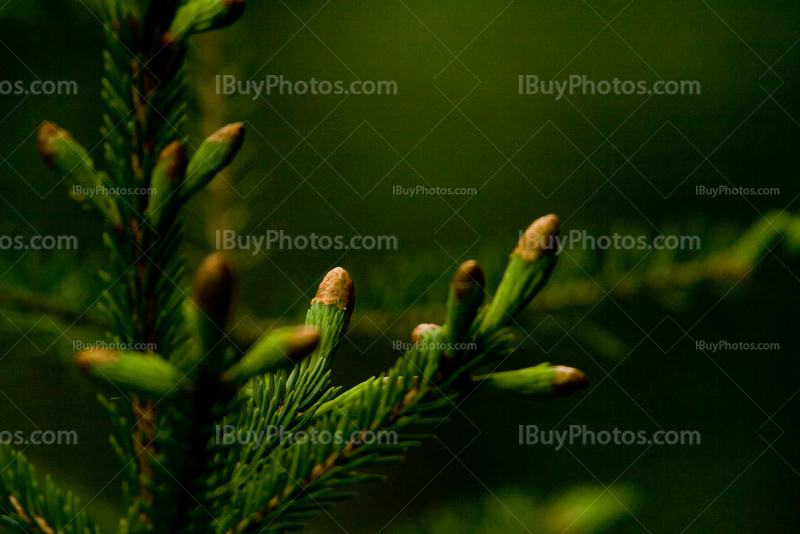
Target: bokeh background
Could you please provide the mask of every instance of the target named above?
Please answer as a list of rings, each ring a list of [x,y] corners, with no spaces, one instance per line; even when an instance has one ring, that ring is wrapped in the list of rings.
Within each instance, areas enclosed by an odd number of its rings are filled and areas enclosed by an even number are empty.
[[[247,138],[241,157],[188,209],[185,248],[190,267],[215,247],[216,230],[263,236],[270,229],[292,235],[397,236],[397,250],[233,251],[241,284],[234,331],[245,344],[269,326],[300,321],[322,275],[338,264],[352,273],[359,299],[350,334],[337,357],[334,380],[348,386],[378,372],[399,357],[391,342],[406,341],[414,324],[442,321],[448,281],[459,261],[481,260],[494,288],[520,231],[541,214],[559,213],[565,233],[702,236],[700,251],[566,251],[543,300],[520,320],[517,349],[502,367],[511,369],[549,360],[583,369],[593,382],[587,391],[549,403],[530,403],[494,396],[480,389],[458,404],[449,423],[436,428],[437,439],[385,471],[390,481],[363,489],[359,499],[341,504],[311,523],[314,531],[360,533],[414,531],[584,531],[606,527],[616,532],[790,532],[798,523],[798,388],[797,331],[798,263],[780,233],[764,240],[753,264],[732,277],[709,275],[696,283],[681,284],[682,264],[708,261],[731,247],[754,225],[768,227],[776,212],[797,213],[800,125],[800,10],[796,2],[674,1],[571,2],[486,0],[470,1],[251,1],[236,27],[194,39],[189,65],[191,99],[185,136],[192,146],[227,122],[247,121]],[[105,288],[96,275],[104,260],[99,224],[54,181],[35,153],[35,132],[44,119],[65,127],[101,161],[103,27],[89,0],[0,0],[0,80],[75,80],[78,95],[0,95],[0,235],[77,235],[78,251],[0,251],[0,429],[77,430],[78,446],[30,446],[25,452],[40,470],[77,491],[108,531],[120,512],[119,467],[106,437],[112,430],[91,386],[69,367],[73,341],[102,339],[96,303]],[[703,442],[695,446],[572,446],[565,449],[518,443],[519,424],[564,430],[575,423],[593,430],[698,430]],[[531,74],[547,80],[585,74],[590,80],[698,80],[700,95],[519,95],[518,76]],[[217,75],[259,82],[274,74],[290,80],[396,80],[398,95],[216,95]],[[769,351],[699,351],[695,342],[778,343]],[[408,196],[393,194],[396,187],[476,188],[476,194]],[[698,195],[696,187],[778,188],[773,195]],[[586,509],[604,511],[594,523],[570,522]]]

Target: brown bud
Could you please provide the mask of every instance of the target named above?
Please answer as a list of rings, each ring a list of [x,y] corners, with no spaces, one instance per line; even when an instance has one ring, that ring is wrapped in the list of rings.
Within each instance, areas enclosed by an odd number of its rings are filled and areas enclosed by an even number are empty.
[[[119,360],[119,355],[118,351],[103,349],[87,349],[77,353],[74,357],[74,363],[82,372],[89,373],[94,366],[102,368],[105,365]]]
[[[294,361],[300,361],[313,351],[319,342],[320,338],[320,330],[314,326],[302,326],[297,328],[291,333],[286,342],[288,349],[288,356]]]
[[[162,150],[157,161],[157,166],[164,165],[164,175],[170,183],[178,182],[183,180],[189,159],[186,148],[181,141],[174,141]]]
[[[511,257],[518,255],[527,261],[534,262],[547,253],[555,253],[558,244],[556,239],[559,231],[559,225],[558,216],[551,214],[539,218],[532,223],[526,230],[511,255]]]
[[[232,305],[234,290],[234,270],[222,253],[215,253],[205,258],[197,271],[192,288],[192,299],[208,318],[214,322],[221,330],[224,326]]]
[[[65,130],[52,123],[45,121],[38,130],[37,139],[37,147],[40,154],[45,163],[52,169],[55,165],[55,158],[57,151],[54,142],[61,139],[71,139],[71,135]]]
[[[244,11],[246,2],[243,0],[222,0],[222,4],[227,8],[232,17],[237,18],[241,16]]]
[[[567,395],[584,388],[589,384],[588,377],[581,371],[574,368],[563,366],[553,366],[554,374],[551,384],[553,393],[558,396]]]
[[[422,323],[415,327],[411,334],[411,339],[412,343],[417,343],[421,339],[424,334],[430,330],[440,328],[440,326],[435,324],[426,323]]]
[[[460,266],[453,278],[452,285],[455,290],[455,297],[459,300],[465,299],[471,292],[476,285],[482,288],[485,286],[485,275],[480,265],[474,260],[469,260]]]
[[[224,143],[230,147],[226,150],[234,155],[236,154],[243,143],[245,132],[245,126],[243,122],[235,122],[227,125],[219,129],[206,139],[208,142],[221,144]]]
[[[314,299],[312,299],[311,304],[318,302],[325,305],[329,305],[336,304],[341,310],[345,310],[348,315],[352,314],[355,302],[355,295],[353,282],[348,272],[344,268],[337,267],[327,273],[320,285]]]

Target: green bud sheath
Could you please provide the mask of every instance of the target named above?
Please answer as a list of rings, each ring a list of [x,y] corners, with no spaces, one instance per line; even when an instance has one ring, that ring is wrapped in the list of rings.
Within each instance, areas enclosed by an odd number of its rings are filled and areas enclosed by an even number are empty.
[[[283,367],[293,365],[309,355],[318,346],[320,339],[320,332],[318,328],[310,326],[280,328],[262,337],[242,358],[227,371],[222,374],[221,381],[236,386],[242,385],[256,375],[274,371]]]
[[[115,200],[105,193],[96,189],[109,186],[100,174],[94,169],[93,162],[86,151],[68,132],[49,122],[44,122],[39,130],[37,137],[39,153],[47,165],[58,173],[60,179],[64,179],[72,186],[95,190],[95,194],[89,197],[89,201],[111,225],[119,229],[123,228],[121,216]]]
[[[327,273],[320,285],[311,305],[306,317],[306,325],[319,327],[321,334],[320,342],[317,349],[309,360],[310,366],[320,359],[330,359],[334,355],[340,341],[347,329],[355,304],[355,295],[353,282],[348,272],[339,266]]]
[[[168,32],[163,39],[167,42],[174,42],[182,40],[190,35],[224,27],[233,23],[241,17],[245,8],[245,0],[192,0],[187,2],[178,9]]]
[[[492,373],[488,375],[473,377],[473,382],[487,385],[496,390],[522,397],[535,398],[545,398],[565,396],[584,388],[588,385],[588,379],[584,373],[574,368],[562,366],[551,366],[545,363],[537,366],[518,370]]]
[[[479,308],[483,302],[485,279],[485,275],[479,264],[473,260],[469,260],[461,265],[455,274],[449,290],[445,325],[448,329],[449,343],[448,354],[452,355],[455,351],[454,346],[465,339],[473,323]]]
[[[148,200],[148,206],[145,212],[148,224],[154,228],[158,228],[165,215],[172,213],[172,208],[177,204],[178,198],[176,192],[183,182],[188,164],[188,156],[185,146],[179,141],[174,141],[162,150],[153,170],[150,186],[152,190]]]
[[[92,378],[107,382],[119,388],[136,392],[158,400],[171,393],[191,391],[193,387],[192,382],[173,365],[159,356],[127,351],[114,351],[102,349],[91,349],[77,353],[74,360],[77,367]]]
[[[220,129],[205,140],[190,160],[186,173],[186,179],[180,193],[181,198],[184,202],[204,187],[223,169],[230,164],[243,144],[245,128],[243,123],[234,123]]]
[[[532,299],[545,284],[556,262],[557,242],[559,227],[558,218],[554,215],[548,215],[538,219],[531,224],[520,239],[516,247],[510,256],[510,260],[493,300],[481,318],[480,332],[484,334],[490,333],[507,325]]]

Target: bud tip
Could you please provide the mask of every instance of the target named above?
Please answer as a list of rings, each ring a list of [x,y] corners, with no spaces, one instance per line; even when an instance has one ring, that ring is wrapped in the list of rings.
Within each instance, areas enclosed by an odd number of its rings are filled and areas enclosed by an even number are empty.
[[[221,327],[226,320],[233,300],[234,284],[234,271],[224,254],[217,252],[205,258],[198,269],[192,288],[192,298],[199,308]]]
[[[589,384],[588,377],[581,371],[574,368],[563,366],[554,366],[553,369],[555,374],[552,383],[553,392],[557,395],[567,395],[584,388]]]
[[[477,283],[478,288],[485,287],[485,275],[483,270],[476,260],[469,260],[461,265],[454,276],[452,285],[455,290],[455,297],[460,300],[468,296]]]
[[[415,327],[411,334],[411,339],[412,343],[417,343],[421,339],[424,334],[430,330],[440,328],[440,326],[435,324],[427,323],[423,323]]]
[[[187,165],[188,165],[188,156],[186,148],[181,141],[174,141],[165,147],[159,155],[157,164],[162,164],[166,166],[165,170],[165,174],[169,181],[174,182],[180,181],[184,178]]]
[[[55,150],[52,145],[53,141],[60,138],[65,139],[72,139],[69,133],[56,125],[47,121],[45,121],[40,127],[37,134],[37,147],[41,156],[49,168],[54,168],[54,162]]]
[[[222,0],[223,5],[235,16],[239,17],[245,8],[245,0]]]
[[[83,372],[89,372],[92,366],[103,365],[103,364],[112,363],[120,358],[116,351],[104,349],[86,349],[75,354],[74,359],[75,365]]]
[[[243,140],[245,128],[243,122],[237,122],[225,126],[213,133],[208,139],[210,142],[221,143],[226,142],[230,139],[233,143],[240,144]]]
[[[294,360],[302,359],[316,348],[320,340],[320,331],[316,326],[305,325],[297,328],[291,335],[289,342],[289,352],[288,356]]]
[[[341,310],[345,310],[350,315],[353,311],[355,300],[354,285],[351,277],[347,271],[340,267],[336,267],[327,273],[320,285],[314,298],[311,302],[311,304],[318,302],[325,305],[329,305],[336,304]]]
[[[549,252],[554,252],[558,245],[554,237],[558,235],[559,229],[559,221],[557,215],[551,214],[539,218],[532,223],[526,230],[511,255],[512,257],[518,255],[527,261],[535,261],[543,255]]]

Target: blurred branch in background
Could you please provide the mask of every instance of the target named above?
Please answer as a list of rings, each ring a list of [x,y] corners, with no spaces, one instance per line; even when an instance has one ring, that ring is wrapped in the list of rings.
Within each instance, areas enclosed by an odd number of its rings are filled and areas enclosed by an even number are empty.
[[[567,531],[573,534],[591,534],[606,531],[634,511],[639,498],[635,490],[628,486],[620,485],[614,487],[613,494],[595,486],[579,486],[554,499],[542,501],[518,491],[508,490],[495,495],[487,495],[484,500],[476,502],[463,502],[445,504],[434,513],[420,515],[419,519],[398,524],[395,528],[390,528],[388,533],[425,534],[439,534],[448,532],[494,534],[518,533],[541,534],[562,534]]]
[[[742,232],[731,228],[693,228],[702,241],[702,252],[673,250],[563,250],[559,268],[552,282],[520,317],[519,326],[532,329],[545,315],[556,315],[576,324],[573,334],[582,342],[609,358],[618,358],[626,352],[625,344],[605,328],[589,320],[576,321],[608,296],[614,299],[649,298],[671,312],[687,306],[691,290],[703,288],[722,294],[733,288],[745,292],[758,275],[760,261],[772,253],[787,266],[800,256],[800,217],[783,212],[771,212]],[[99,295],[102,290],[95,278],[86,275],[97,270],[80,264],[63,265],[57,270],[42,268],[40,257],[31,254],[21,259],[14,272],[25,274],[0,279],[0,311],[14,318],[14,323],[39,328],[54,323],[61,332],[73,327],[101,330],[104,326],[87,295]],[[429,272],[432,261],[423,261],[415,256],[410,262],[398,257],[396,263],[364,272],[368,279],[359,281],[366,287],[384,287],[384,291],[367,291],[362,303],[364,311],[356,313],[348,336],[367,338],[390,334],[402,340],[418,323],[441,320],[445,306],[415,303],[421,288],[427,288],[436,277]],[[234,331],[238,344],[247,347],[266,330],[290,323],[293,317],[288,313],[281,317],[260,317],[248,312],[250,321],[242,321]],[[226,210],[214,201],[208,200],[209,217],[226,217]],[[502,258],[502,254],[482,249],[474,255],[480,259]],[[9,269],[11,257],[0,260],[0,270]],[[494,249],[504,248],[504,243],[491,243]],[[5,321],[0,331],[13,328]]]

